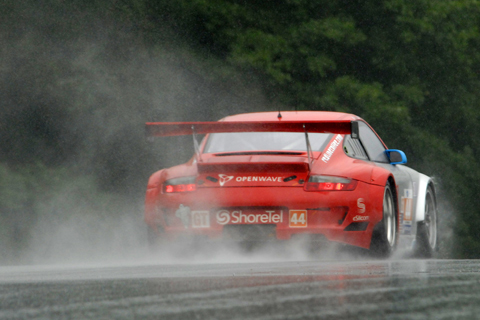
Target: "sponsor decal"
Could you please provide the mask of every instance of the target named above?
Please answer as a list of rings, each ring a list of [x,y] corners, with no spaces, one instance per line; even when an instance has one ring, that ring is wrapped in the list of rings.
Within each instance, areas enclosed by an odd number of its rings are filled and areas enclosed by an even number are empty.
[[[220,186],[223,186],[228,182],[234,179],[234,181],[239,182],[246,182],[244,181],[251,182],[281,182],[283,181],[283,177],[279,176],[240,176],[234,177],[236,176],[230,176],[223,174],[219,174],[219,180]]]
[[[230,221],[230,215],[229,211],[225,210],[221,210],[216,213],[216,220],[218,224],[224,225],[229,223]]]
[[[412,229],[411,225],[407,225],[403,226],[404,228],[404,229],[403,233],[408,235],[411,234],[412,234]]]
[[[184,204],[180,204],[178,209],[176,210],[175,215],[176,217],[180,218],[185,228],[188,228],[190,220],[191,212],[190,208],[187,206],[182,205]]]
[[[206,228],[210,227],[210,222],[209,211],[193,211],[192,210],[191,215],[192,228]]]
[[[241,210],[227,211],[229,210],[219,210],[216,214],[216,219],[217,223],[221,225],[232,224],[266,224],[279,223],[283,222],[283,213],[282,209],[278,214],[275,210],[267,210],[263,213],[250,214],[246,214]]]
[[[364,216],[358,215],[354,217],[353,220],[354,222],[363,221],[368,221],[370,217],[368,216]]]
[[[224,174],[219,174],[220,181],[219,179],[220,186],[224,186],[224,184],[230,181],[235,177],[233,176],[228,176]]]
[[[405,189],[404,192],[404,196],[407,198],[412,198],[412,190],[410,189]]]
[[[341,143],[343,139],[343,137],[339,134],[338,134],[326,150],[322,157],[322,161],[326,163],[328,162],[333,154],[337,148]]]
[[[289,210],[289,227],[307,227],[307,210]]]
[[[404,223],[412,221],[412,210],[413,204],[412,191],[411,189],[408,189],[404,190],[404,197],[402,197],[402,205],[403,217]]]
[[[282,181],[282,177],[274,177],[256,176],[240,176],[235,178],[235,181],[239,182],[250,181],[269,182],[280,182]]]
[[[357,212],[360,213],[360,214],[365,213],[366,209],[366,204],[365,206],[364,199],[362,198],[358,198],[357,201],[357,205],[358,209]]]

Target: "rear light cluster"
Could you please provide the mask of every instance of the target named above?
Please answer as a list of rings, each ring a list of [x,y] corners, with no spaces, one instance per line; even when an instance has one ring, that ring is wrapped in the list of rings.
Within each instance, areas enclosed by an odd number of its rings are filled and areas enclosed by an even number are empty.
[[[191,177],[185,177],[172,179],[168,180],[163,183],[163,192],[166,193],[177,193],[192,192],[196,190],[195,176]]]
[[[310,176],[309,180],[304,187],[305,191],[351,191],[355,189],[358,181],[356,180],[341,177],[329,176]]]

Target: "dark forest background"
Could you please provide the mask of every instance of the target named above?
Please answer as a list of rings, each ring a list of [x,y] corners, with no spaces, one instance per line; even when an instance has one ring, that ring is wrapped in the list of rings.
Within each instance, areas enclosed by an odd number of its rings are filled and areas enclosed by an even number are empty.
[[[0,264],[30,263],[55,254],[96,256],[142,242],[142,204],[148,175],[163,167],[187,160],[193,151],[190,138],[170,138],[148,143],[143,136],[145,121],[212,121],[233,113],[270,110],[328,110],[354,113],[366,119],[390,147],[405,150],[411,167],[434,177],[438,183],[441,220],[442,257],[480,258],[480,170],[477,160],[480,155],[480,108],[480,1],[474,0],[398,0],[338,1],[280,0],[276,1],[230,0],[119,0],[115,1],[3,0],[0,7]],[[101,248],[92,254],[88,247]]]

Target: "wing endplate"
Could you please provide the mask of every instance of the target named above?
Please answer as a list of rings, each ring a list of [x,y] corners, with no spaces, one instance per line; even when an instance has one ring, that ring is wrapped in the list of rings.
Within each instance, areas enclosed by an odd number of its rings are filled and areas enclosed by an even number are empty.
[[[188,135],[193,133],[200,134],[238,132],[306,132],[348,134],[352,133],[352,121],[348,120],[339,120],[335,121],[229,121],[207,122],[150,122],[146,123],[146,137],[153,137]]]

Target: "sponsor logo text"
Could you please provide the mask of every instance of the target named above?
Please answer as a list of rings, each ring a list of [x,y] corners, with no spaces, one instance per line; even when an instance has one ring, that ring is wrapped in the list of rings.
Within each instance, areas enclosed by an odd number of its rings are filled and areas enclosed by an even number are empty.
[[[343,139],[343,137],[339,134],[338,134],[326,150],[322,157],[322,161],[326,163],[328,162],[338,146],[340,145]]]
[[[217,223],[221,225],[232,224],[260,224],[279,223],[283,222],[283,211],[278,212],[274,210],[267,210],[263,213],[259,213],[255,214],[253,213],[247,214],[240,210],[229,211],[227,210],[219,210],[216,214],[216,219]]]

